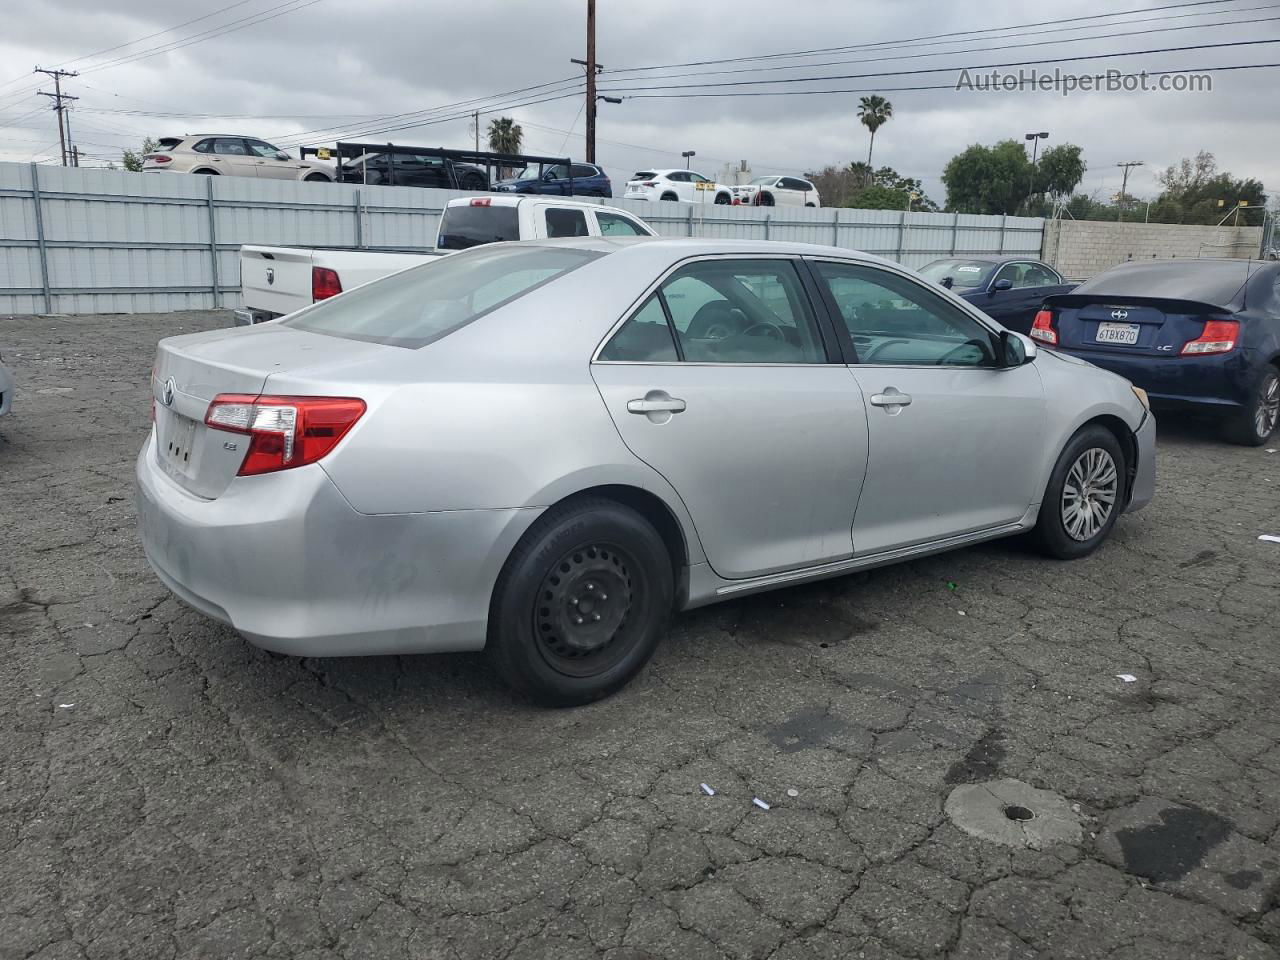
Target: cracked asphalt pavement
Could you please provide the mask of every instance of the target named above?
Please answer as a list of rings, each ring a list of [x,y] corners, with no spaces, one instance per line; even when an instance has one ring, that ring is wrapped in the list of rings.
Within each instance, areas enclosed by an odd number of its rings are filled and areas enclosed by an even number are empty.
[[[0,892],[0,958],[564,958],[1126,958],[1272,958],[1280,956],[1280,547],[1256,538],[1280,531],[1280,454],[1223,445],[1204,425],[1163,417],[1158,497],[1144,513],[1122,518],[1109,544],[1086,561],[1058,564],[1007,541],[680,615],[649,669],[619,696],[584,709],[547,712],[514,699],[476,655],[309,661],[266,654],[172,598],[146,567],[133,527],[132,463],[148,427],[147,375],[158,337],[229,323],[226,312],[164,315],[0,318],[0,348],[19,385],[13,415],[0,421]],[[1061,796],[1080,819],[1079,842],[1003,846],[961,831],[944,810],[956,787],[1010,779]]]

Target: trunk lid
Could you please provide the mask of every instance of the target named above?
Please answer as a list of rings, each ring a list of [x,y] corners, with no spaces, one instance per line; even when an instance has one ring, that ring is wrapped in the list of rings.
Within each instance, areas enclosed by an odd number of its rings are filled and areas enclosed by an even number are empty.
[[[312,303],[312,279],[313,251],[305,249],[271,248],[243,246],[240,252],[240,264],[242,295],[244,306],[281,315],[291,313]]]
[[[325,395],[352,395],[340,385],[340,369],[397,348],[325,336],[273,324],[236,328],[165,339],[159,344],[151,385],[155,406],[156,464],[179,486],[198,497],[215,500],[236,476],[247,450],[248,437],[206,427],[204,420],[210,401],[219,394],[258,395],[269,391],[269,378],[280,373],[333,372],[335,387]]]
[[[1178,357],[1185,344],[1201,336],[1206,320],[1227,319],[1230,315],[1219,306],[1195,301],[1147,297],[1113,297],[1066,294],[1047,298],[1044,305],[1053,312],[1061,349],[1091,351],[1129,356]]]

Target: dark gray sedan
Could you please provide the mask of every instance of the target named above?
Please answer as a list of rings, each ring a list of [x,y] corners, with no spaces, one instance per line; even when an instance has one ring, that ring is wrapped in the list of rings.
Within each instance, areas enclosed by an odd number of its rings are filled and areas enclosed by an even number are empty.
[[[1036,313],[1046,297],[1070,292],[1077,285],[1067,281],[1054,269],[1041,261],[1024,257],[1016,258],[1005,255],[967,255],[930,262],[919,271],[926,278],[951,290],[1008,329],[1028,335]]]

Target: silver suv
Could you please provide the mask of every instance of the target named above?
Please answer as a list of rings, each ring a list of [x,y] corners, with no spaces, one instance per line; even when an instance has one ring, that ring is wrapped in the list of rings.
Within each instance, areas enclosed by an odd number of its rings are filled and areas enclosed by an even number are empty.
[[[207,134],[161,138],[155,151],[146,155],[143,166],[143,173],[168,172],[328,182],[335,180],[333,166],[294,158],[286,152],[260,139],[235,135]]]

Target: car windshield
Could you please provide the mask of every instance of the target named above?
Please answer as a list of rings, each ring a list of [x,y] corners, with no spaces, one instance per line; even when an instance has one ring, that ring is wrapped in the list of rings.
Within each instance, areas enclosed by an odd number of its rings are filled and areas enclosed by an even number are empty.
[[[955,259],[934,261],[920,269],[920,274],[932,282],[955,289],[971,289],[985,286],[990,274],[996,265],[986,261]],[[951,284],[944,283],[950,277]]]
[[[777,178],[775,177],[760,177],[749,181],[749,185],[773,185]]]
[[[281,321],[283,325],[319,334],[412,349],[422,347],[605,254],[598,252],[567,248],[513,245],[487,248],[450,255],[382,279],[317,304]]]
[[[1228,307],[1234,303],[1257,263],[1245,260],[1188,260],[1184,261],[1130,262],[1116,266],[1084,282],[1071,293],[1078,295],[1093,295],[1107,297],[1144,296],[1186,300]]]

